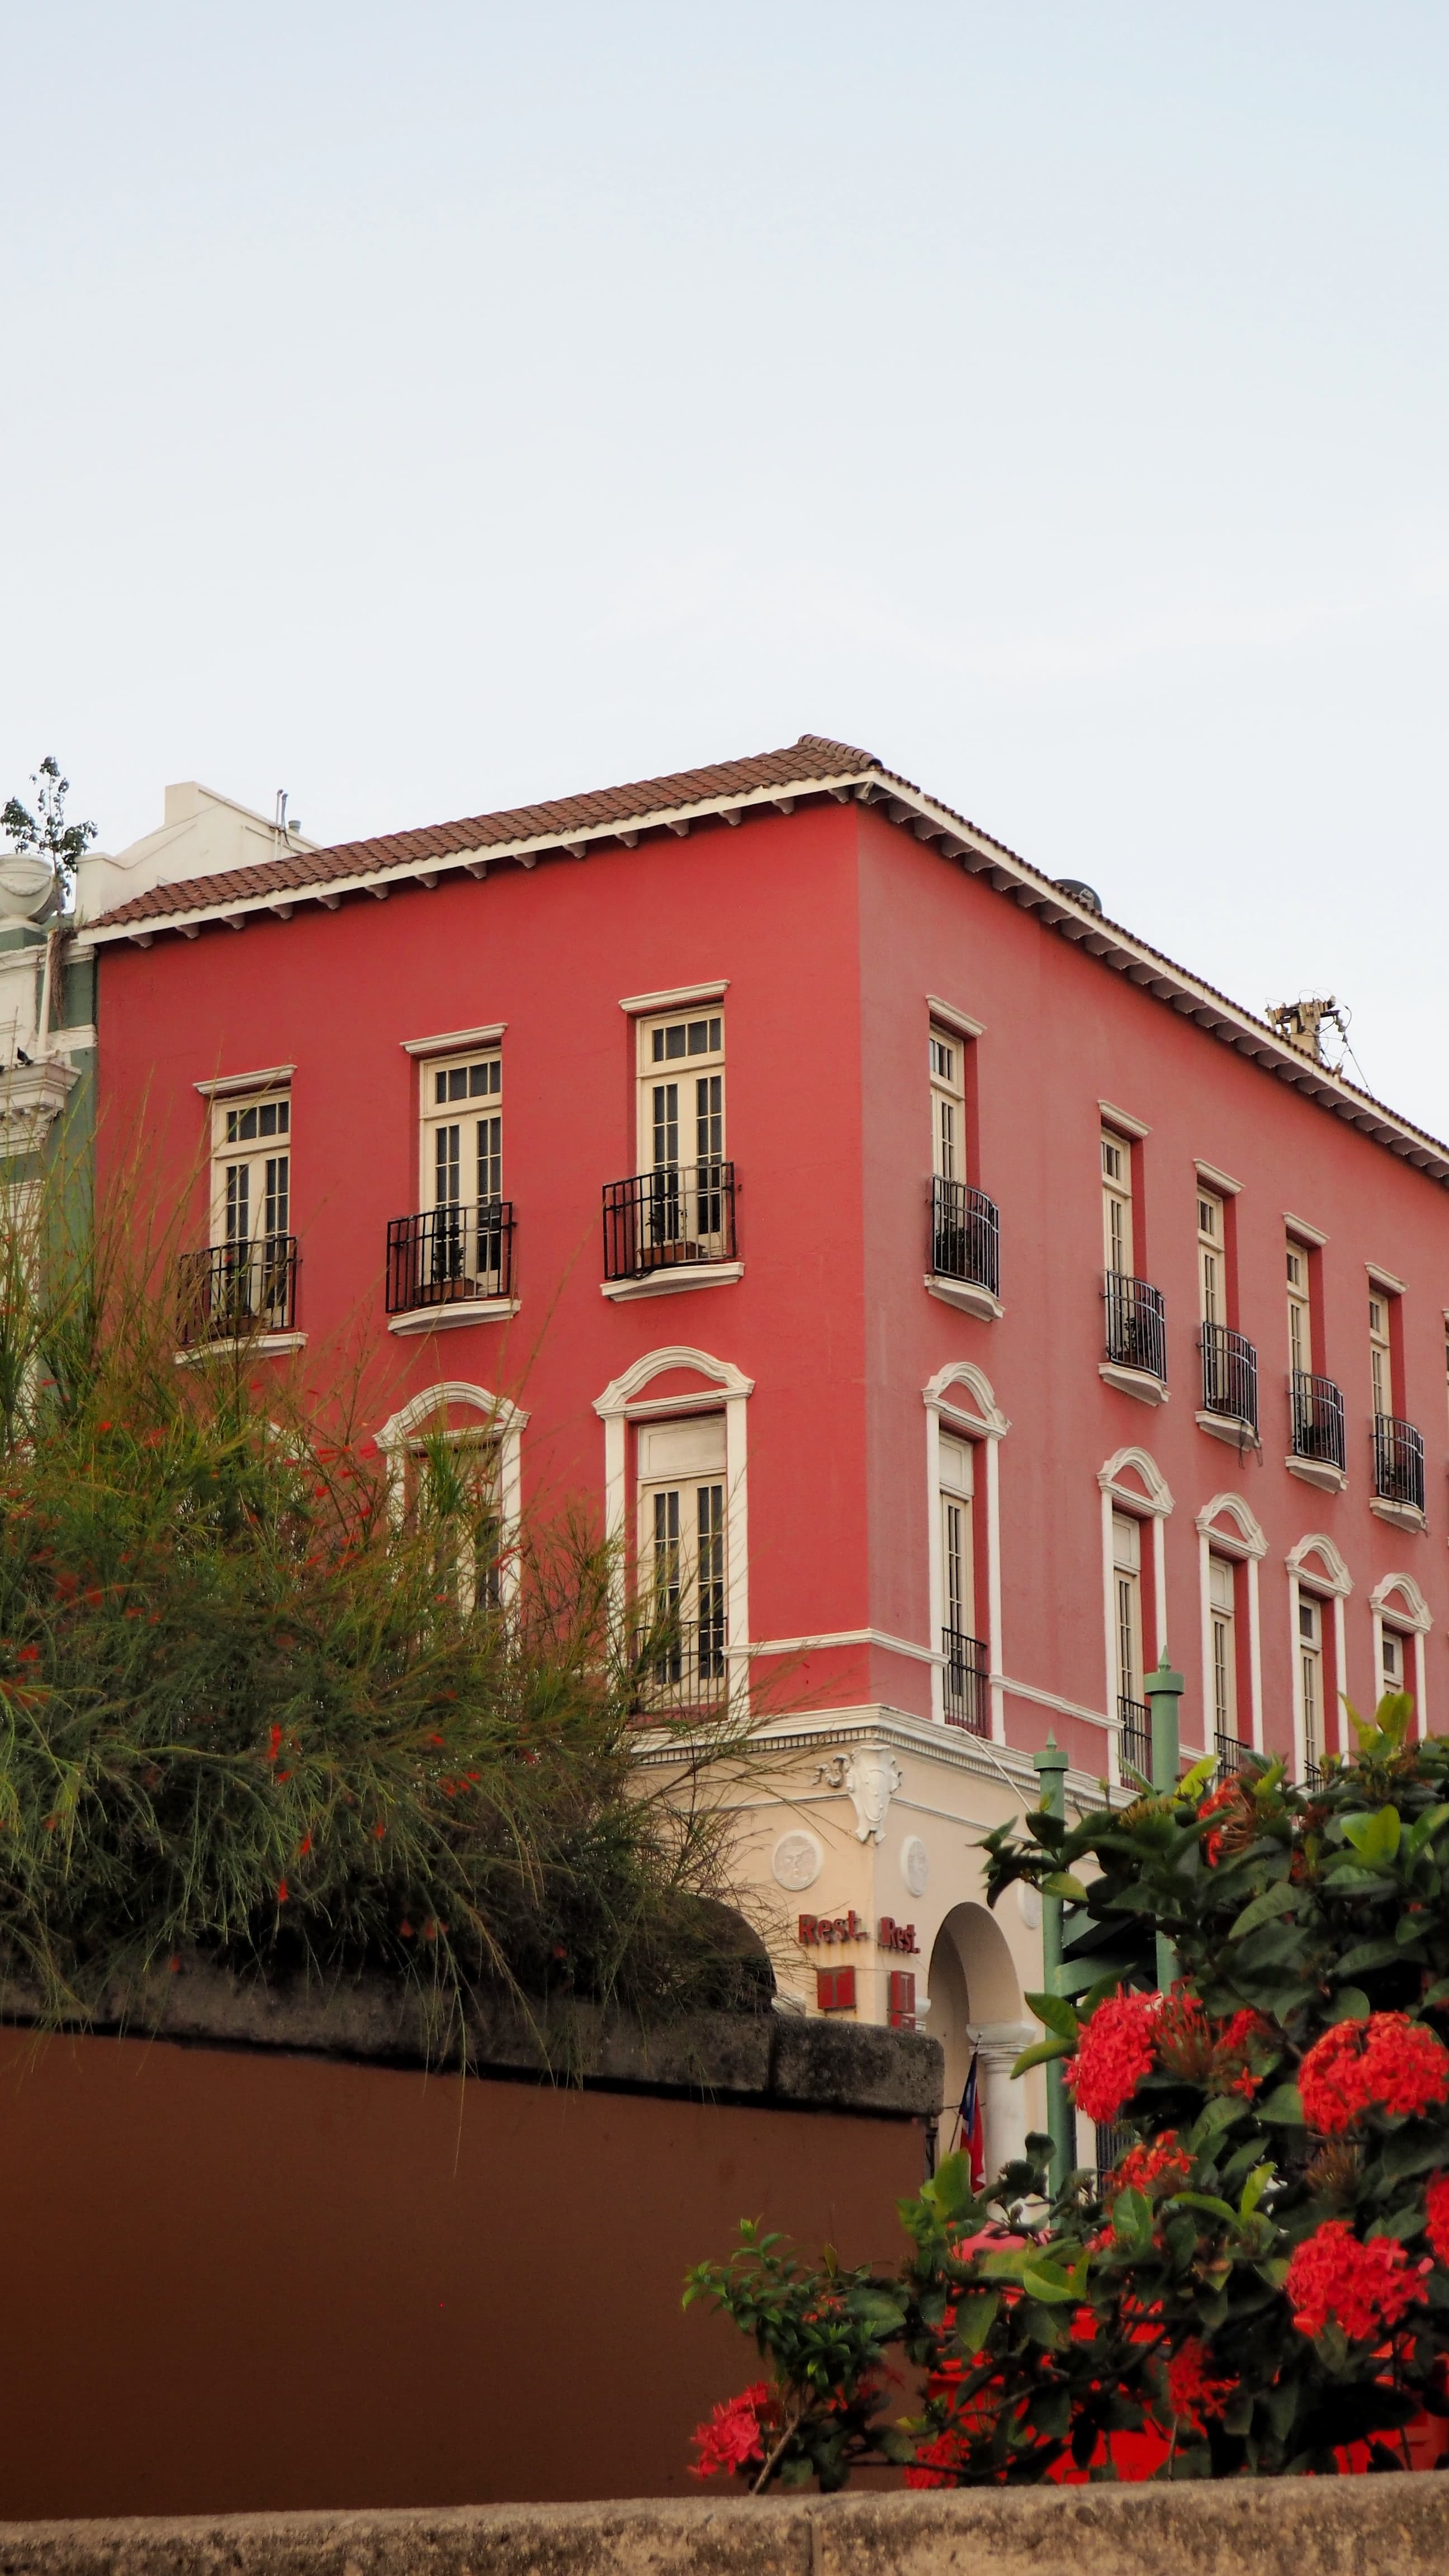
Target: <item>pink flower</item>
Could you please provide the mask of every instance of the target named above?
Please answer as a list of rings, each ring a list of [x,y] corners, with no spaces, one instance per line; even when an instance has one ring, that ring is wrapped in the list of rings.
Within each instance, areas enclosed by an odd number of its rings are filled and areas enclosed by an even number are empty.
[[[1372,2340],[1397,2322],[1409,2307],[1424,2300],[1422,2275],[1429,2267],[1424,2263],[1411,2272],[1403,2245],[1382,2235],[1360,2243],[1347,2220],[1328,2221],[1296,2249],[1290,2261],[1285,2285],[1298,2331],[1314,2337],[1332,2320],[1354,2341]]]

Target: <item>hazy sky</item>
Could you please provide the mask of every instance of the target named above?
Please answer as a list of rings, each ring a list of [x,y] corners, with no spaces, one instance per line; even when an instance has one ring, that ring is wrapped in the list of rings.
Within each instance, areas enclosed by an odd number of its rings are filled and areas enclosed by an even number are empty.
[[[318,838],[382,831],[829,733],[868,747],[1047,869],[1093,880],[1109,911],[1252,1006],[1317,986],[1345,996],[1369,1086],[1441,1134],[1448,1132],[1445,700],[1449,668],[1449,390],[1446,386],[1449,16],[1443,2],[999,0],[732,0],[730,7],[477,0],[3,2],[0,67],[7,102],[0,297],[7,361],[0,407],[0,795],[54,749],[112,849],[159,821],[163,783],[192,776],[269,810],[277,785]]]

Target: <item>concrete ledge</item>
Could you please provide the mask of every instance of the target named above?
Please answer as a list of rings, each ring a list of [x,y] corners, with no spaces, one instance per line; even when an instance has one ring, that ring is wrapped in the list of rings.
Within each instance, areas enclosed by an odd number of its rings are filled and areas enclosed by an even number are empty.
[[[1341,2479],[888,2495],[755,2502],[740,2498],[477,2508],[435,2512],[278,2514],[188,2519],[0,2524],[0,2576],[606,2576],[862,2576],[1158,2576],[1430,2576],[1449,2551],[1449,2477],[1409,2475]]]
[[[531,2014],[505,1997],[476,1996],[464,2005],[462,2021],[471,2073],[496,2075],[901,2118],[933,2118],[941,2106],[943,2058],[940,2043],[922,2034],[776,2013],[705,2013],[651,2025],[592,2006],[552,2007]],[[264,2048],[393,2064],[430,2064],[457,2057],[459,2033],[442,2005],[423,1987],[381,1977],[279,1985],[233,1975],[207,1961],[187,1957],[180,1969],[109,1986],[69,2027],[202,2044]],[[0,1989],[0,2021],[36,2025],[45,2022],[34,1993],[14,1985]]]

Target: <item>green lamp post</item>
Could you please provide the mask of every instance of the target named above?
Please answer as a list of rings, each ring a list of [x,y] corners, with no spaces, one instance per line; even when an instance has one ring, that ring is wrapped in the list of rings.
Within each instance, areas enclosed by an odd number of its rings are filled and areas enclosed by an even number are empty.
[[[1146,1676],[1143,1687],[1151,1710],[1151,1772],[1154,1792],[1160,1796],[1172,1795],[1180,1775],[1180,1703],[1186,1684],[1182,1673],[1173,1669],[1164,1643],[1158,1667]],[[1159,1933],[1156,1942],[1158,1987],[1165,1992],[1178,1974],[1175,1947]]]
[[[1052,2142],[1051,2179],[1055,2191],[1063,2190],[1075,2164],[1075,2114],[1067,2094],[1063,2064],[1059,2059],[1046,2064],[1048,2132]],[[1051,1995],[1060,1993],[1063,1946],[1063,1899],[1043,1892],[1042,1907],[1043,1992]],[[1032,1762],[1042,1782],[1042,1811],[1062,1819],[1065,1815],[1064,1785],[1069,1759],[1050,1733],[1045,1746],[1032,1754]]]

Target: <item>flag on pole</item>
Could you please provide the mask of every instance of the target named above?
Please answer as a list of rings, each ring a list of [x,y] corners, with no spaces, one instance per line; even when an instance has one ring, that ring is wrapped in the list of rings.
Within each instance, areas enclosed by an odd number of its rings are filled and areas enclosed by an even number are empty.
[[[957,2116],[957,2131],[961,2148],[969,2154],[972,2190],[979,2190],[985,2182],[985,2160],[984,2137],[978,2077],[978,2059],[974,2052],[969,2067]]]

